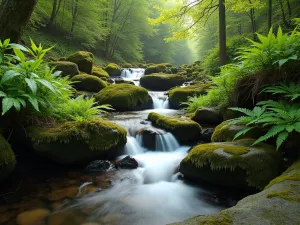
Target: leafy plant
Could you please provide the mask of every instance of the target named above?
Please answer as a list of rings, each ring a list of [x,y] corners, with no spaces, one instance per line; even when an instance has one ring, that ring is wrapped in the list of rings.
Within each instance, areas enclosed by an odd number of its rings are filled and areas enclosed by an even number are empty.
[[[265,92],[271,93],[274,95],[278,94],[282,95],[286,98],[290,98],[291,101],[293,101],[299,98],[300,96],[300,85],[297,85],[293,82],[288,85],[283,83],[280,83],[280,84],[268,87],[263,90]]]

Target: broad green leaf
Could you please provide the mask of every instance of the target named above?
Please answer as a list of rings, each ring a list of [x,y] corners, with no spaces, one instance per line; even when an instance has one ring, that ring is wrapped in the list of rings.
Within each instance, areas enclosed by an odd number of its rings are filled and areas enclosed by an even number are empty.
[[[56,93],[55,89],[51,83],[46,80],[42,79],[37,79],[39,80],[35,80],[37,81],[50,90],[54,93]]]
[[[14,77],[21,76],[22,74],[14,70],[8,70],[10,71],[6,71],[3,76],[1,80],[1,83],[4,83],[14,78]]]
[[[25,80],[28,86],[34,94],[36,93],[37,89],[37,85],[35,80],[31,79],[25,78]]]
[[[7,97],[3,99],[2,102],[2,115],[3,115],[8,111],[14,106],[14,102],[11,98],[7,98]]]

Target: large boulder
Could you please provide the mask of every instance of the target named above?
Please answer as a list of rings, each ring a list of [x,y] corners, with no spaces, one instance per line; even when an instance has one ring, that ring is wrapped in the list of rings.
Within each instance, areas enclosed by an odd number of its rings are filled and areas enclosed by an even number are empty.
[[[239,201],[237,205],[231,208],[209,215],[199,215],[182,222],[175,223],[172,225],[197,225],[202,224],[221,225],[239,225],[243,224],[256,225],[290,225],[299,224],[299,216],[300,200],[299,196],[300,190],[300,160],[296,161],[289,169],[280,176],[274,179],[263,191],[253,195],[251,195]]]
[[[121,70],[120,66],[116,65],[118,64],[113,63],[109,63],[104,69],[110,76],[120,76],[121,74]]]
[[[189,97],[198,96],[206,94],[210,86],[210,84],[202,83],[197,83],[199,84],[192,85],[185,87],[177,87],[169,91],[169,97],[170,107],[173,109],[177,109],[185,107],[185,106],[180,103],[187,102]]]
[[[254,139],[244,139],[234,142],[227,142],[204,144],[194,147],[182,161],[179,169],[186,179],[205,181],[209,183],[225,186],[248,189],[250,188],[263,189],[268,183],[282,172],[282,160],[279,154],[274,147],[266,144],[261,144],[256,146],[252,146]]]
[[[245,125],[228,125],[229,123],[229,121],[224,121],[216,127],[214,132],[212,136],[212,142],[229,142],[234,140],[235,135],[246,127]],[[251,138],[256,139],[263,135],[264,135],[263,131],[257,128],[258,129],[253,129],[246,133],[247,134],[242,135],[237,139],[240,139]]]
[[[172,133],[177,139],[179,142],[184,143],[190,144],[192,142],[200,140],[201,136],[201,130],[202,130],[201,126],[197,123],[187,118],[181,118],[173,116],[171,117],[161,115],[153,112],[148,115],[148,119],[152,122],[153,125],[157,127],[165,130]]]
[[[110,104],[115,110],[122,111],[130,111],[148,109],[152,108],[152,99],[149,95],[146,89],[136,86],[129,84],[114,84],[105,88],[98,93],[95,97],[96,101],[100,104]]]
[[[8,177],[13,171],[16,165],[16,158],[14,153],[11,148],[10,144],[6,141],[2,135],[0,133],[0,181]]]
[[[92,75],[96,76],[103,79],[104,78],[108,79],[109,78],[109,74],[102,68],[101,67],[93,66],[92,73]]]
[[[145,70],[145,75],[147,75],[155,73],[159,73],[163,72],[167,70],[167,68],[171,68],[172,66],[171,64],[167,63],[162,63],[160,64],[153,64],[148,66]]]
[[[107,87],[107,83],[101,79],[95,76],[87,74],[82,73],[82,74],[72,77],[71,80],[72,81],[74,82],[73,85],[74,86],[76,90],[80,91],[97,92],[101,91],[103,88]]]
[[[127,141],[127,131],[123,128],[113,123],[102,120],[96,120],[98,121],[80,122],[69,122],[54,124],[50,126],[32,126],[26,129],[33,147],[33,148],[37,153],[58,163],[68,165],[84,164],[97,159],[107,159],[115,157],[121,153]]]
[[[191,119],[200,124],[211,125],[215,125],[220,124],[223,120],[222,116],[219,109],[213,108],[206,108],[202,107],[204,108],[200,108],[196,111],[192,117],[193,118]]]
[[[141,86],[146,88],[150,90],[157,91],[166,91],[176,86],[179,86],[183,84],[185,80],[185,79],[183,76],[171,74],[150,74],[152,75],[148,75],[141,77],[140,82]]]
[[[73,63],[74,62],[62,61],[55,61],[53,62],[49,62],[48,64],[49,66],[54,68],[55,71],[60,71],[62,72],[62,76],[68,76],[72,77],[79,74],[80,73],[77,64]]]
[[[78,51],[71,55],[65,60],[68,61],[75,63],[76,64],[77,64],[80,71],[90,74],[92,73],[92,69],[93,65],[94,57],[92,53],[84,51]]]

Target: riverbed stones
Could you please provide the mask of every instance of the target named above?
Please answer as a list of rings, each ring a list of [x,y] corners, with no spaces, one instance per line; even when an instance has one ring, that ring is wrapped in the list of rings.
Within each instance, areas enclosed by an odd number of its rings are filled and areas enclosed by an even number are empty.
[[[87,172],[104,172],[110,169],[112,165],[108,160],[96,160],[92,162],[85,168],[86,173]]]
[[[98,92],[107,87],[107,83],[101,79],[95,76],[83,73],[79,74],[81,75],[77,75],[71,78],[71,81],[75,83],[72,84],[77,91],[97,92]]]
[[[184,143],[191,144],[191,142],[195,142],[200,140],[202,127],[199,124],[193,121],[188,118],[182,118],[174,116],[166,116],[162,115],[153,112],[148,115],[148,119],[151,121],[154,126],[172,133],[177,139],[180,143]]]
[[[53,124],[49,126],[32,126],[27,128],[27,132],[29,136],[33,148],[37,153],[58,163],[66,165],[77,165],[84,164],[97,159],[109,159],[118,156],[122,151],[127,141],[127,131],[123,128],[113,123],[102,120],[96,120],[98,121],[78,122],[68,122]]]
[[[79,69],[76,63],[65,61],[53,61],[55,62],[50,62],[47,64],[51,67],[53,67],[55,71],[59,71],[63,72],[60,74],[63,76],[68,76],[72,77],[79,74]]]
[[[120,160],[115,163],[116,168],[123,169],[135,169],[139,167],[137,166],[139,166],[137,161],[133,158],[129,156],[126,156],[126,157]]]
[[[189,179],[199,181],[205,181],[213,184],[237,188],[250,189],[248,188],[262,189],[273,179],[282,172],[282,160],[279,154],[274,147],[266,144],[260,144],[253,147],[254,139],[245,139],[234,142],[227,142],[204,144],[199,145],[193,148],[180,164],[180,171],[186,179]]]
[[[223,120],[222,116],[219,109],[214,108],[209,108],[204,107],[197,109],[192,118],[192,120],[200,124],[211,125],[216,125],[220,124]]]
[[[37,209],[29,211],[22,212],[22,213],[18,215],[16,219],[16,223],[19,225],[35,225],[44,220],[50,213],[51,212],[47,209],[44,209],[40,208],[42,209]]]
[[[154,91],[166,91],[174,87],[182,85],[185,81],[185,77],[179,75],[171,74],[166,74],[158,73],[156,74],[146,75],[142,77],[141,76],[140,82],[141,86],[147,89]]]
[[[65,60],[68,61],[75,63],[78,66],[79,70],[88,74],[92,74],[92,70],[93,66],[94,57],[92,53],[84,51],[78,51],[71,55]]]
[[[6,178],[12,173],[15,168],[16,164],[16,158],[14,153],[11,148],[10,144],[6,141],[2,135],[0,133],[0,181]]]
[[[192,225],[207,224],[238,225],[244,224],[259,225],[290,225],[299,224],[300,194],[300,161],[298,160],[280,176],[276,178],[261,192],[247,197],[238,202],[236,206],[211,215],[199,215],[182,222],[174,223],[174,225]]]
[[[115,110],[120,111],[132,111],[148,109],[152,108],[152,99],[149,94],[147,90],[141,87],[136,86],[129,84],[115,84],[107,87],[100,91],[95,97],[95,98],[99,105],[108,104],[112,106]]]

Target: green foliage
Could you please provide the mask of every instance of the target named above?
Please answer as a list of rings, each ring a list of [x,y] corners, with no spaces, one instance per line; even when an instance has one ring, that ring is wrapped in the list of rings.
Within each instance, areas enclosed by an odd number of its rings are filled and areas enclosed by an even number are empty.
[[[277,95],[279,94],[286,98],[290,98],[290,102],[291,101],[297,100],[300,96],[300,85],[297,85],[293,82],[288,85],[284,84],[285,83],[280,83],[280,84],[268,87],[263,90],[265,92],[272,93],[273,95],[277,94]]]

